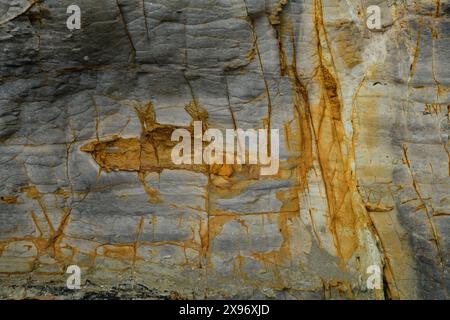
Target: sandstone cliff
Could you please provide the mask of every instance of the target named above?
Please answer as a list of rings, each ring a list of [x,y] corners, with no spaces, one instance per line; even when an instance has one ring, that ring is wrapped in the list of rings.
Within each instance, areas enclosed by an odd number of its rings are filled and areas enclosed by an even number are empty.
[[[344,0],[0,0],[0,298],[50,297],[63,298],[94,298],[99,297],[146,298],[411,299],[449,298],[449,267],[450,221],[448,132],[450,99],[450,0],[387,1]],[[203,120],[209,128],[280,129],[280,170],[276,176],[261,176],[250,166],[176,167],[169,162],[170,133],[174,127],[189,127],[194,119]],[[382,30],[369,30],[366,25],[366,8],[375,3],[382,9]],[[75,2],[81,7],[82,29],[70,31],[66,27],[67,7]],[[82,290],[66,289],[67,266],[76,264],[82,269]],[[383,281],[381,289],[367,290],[367,267],[380,265]]]

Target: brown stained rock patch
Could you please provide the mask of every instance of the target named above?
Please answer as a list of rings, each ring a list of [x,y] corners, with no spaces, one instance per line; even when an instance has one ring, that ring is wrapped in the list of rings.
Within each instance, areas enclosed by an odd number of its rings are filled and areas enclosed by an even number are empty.
[[[289,0],[279,0],[275,7],[271,12],[269,16],[269,20],[272,25],[277,25],[281,23],[280,20],[280,15],[282,12],[284,7],[288,4]]]
[[[181,165],[175,166],[171,159],[171,152],[179,141],[171,141],[172,133],[177,129],[185,129],[193,133],[193,126],[187,127],[167,125],[157,123],[152,104],[148,103],[143,107],[135,107],[141,123],[142,131],[140,137],[125,138],[118,136],[114,136],[109,139],[102,141],[95,141],[82,146],[79,150],[90,153],[101,169],[106,172],[117,171],[131,171],[143,173],[155,172],[159,173],[165,169],[183,169],[198,172],[207,172],[207,167],[204,165]],[[207,118],[205,111],[196,109],[190,104],[186,108],[194,120],[199,120]]]
[[[2,196],[1,195],[0,200],[8,204],[16,204],[17,202],[18,197],[16,196]]]
[[[212,185],[219,194],[236,195],[249,185],[260,178],[259,173],[260,165],[218,164],[186,164],[174,165],[170,154],[179,141],[171,141],[172,133],[177,129],[185,129],[191,133],[191,140],[192,151],[194,145],[193,138],[194,134],[193,123],[189,126],[176,126],[157,123],[152,104],[148,103],[144,106],[135,108],[140,120],[142,129],[140,137],[125,138],[118,136],[114,136],[108,139],[94,141],[84,145],[79,149],[84,152],[90,153],[103,172],[121,171],[137,172],[140,180],[153,202],[158,202],[157,191],[151,188],[145,184],[145,177],[152,172],[160,173],[165,169],[185,170],[202,173],[209,175]],[[195,103],[189,103],[185,109],[192,116],[192,121],[202,121],[204,125],[203,130],[207,129],[207,112]]]
[[[141,145],[139,139],[133,138],[125,139],[127,138],[113,137],[110,141],[96,142],[90,143],[82,147],[80,150],[85,152],[89,152],[102,169],[107,172],[114,171],[138,171],[140,168],[140,161]]]

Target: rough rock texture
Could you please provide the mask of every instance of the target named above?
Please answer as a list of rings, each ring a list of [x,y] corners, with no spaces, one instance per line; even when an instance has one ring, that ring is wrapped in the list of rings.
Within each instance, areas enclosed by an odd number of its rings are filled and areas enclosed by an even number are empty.
[[[385,1],[335,0],[0,0],[0,298],[50,297],[63,298],[279,298],[284,299],[449,298],[449,272],[450,220],[448,135],[450,92],[450,0]],[[280,128],[280,170],[276,176],[260,176],[253,166],[177,167],[170,162],[170,134],[176,127],[189,127],[193,120],[204,120],[209,128]],[[367,6],[378,3],[382,9],[383,30],[370,31],[365,24]],[[67,290],[65,268],[74,263],[82,268],[82,290]],[[82,30],[69,31],[66,26],[67,6],[78,3],[82,12]],[[384,282],[381,290],[366,290],[367,266],[380,265]]]

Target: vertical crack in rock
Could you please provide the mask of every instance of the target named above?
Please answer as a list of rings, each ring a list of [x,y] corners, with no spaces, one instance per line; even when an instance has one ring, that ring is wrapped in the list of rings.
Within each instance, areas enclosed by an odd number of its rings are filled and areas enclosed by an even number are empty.
[[[354,204],[352,194],[355,188],[349,165],[349,161],[343,153],[342,149],[347,148],[344,144],[344,131],[341,119],[341,107],[340,95],[337,81],[325,65],[323,54],[323,46],[326,45],[330,50],[323,20],[322,4],[320,0],[314,0],[314,21],[317,40],[317,52],[319,61],[318,72],[321,84],[322,95],[318,112],[312,115],[319,161],[327,194],[327,199],[330,215],[330,222],[339,256],[346,261],[350,258],[359,245],[357,237],[357,229],[361,227],[358,221],[361,217],[361,204]],[[334,66],[334,62],[330,51],[331,64]]]
[[[128,28],[127,22],[124,15],[122,8],[122,5],[120,4],[120,0],[115,0],[118,9],[119,15],[124,27],[131,49],[131,62],[134,63],[136,59],[136,48],[134,43],[130,32]],[[145,15],[144,18],[145,20]]]
[[[444,262],[445,264],[443,252],[440,243],[439,234],[435,225],[433,221],[433,216],[429,211],[422,195],[420,191],[420,188],[417,183],[414,177],[413,173],[411,169],[411,165],[410,161],[408,157],[408,148],[405,146],[402,147],[405,162],[408,169],[408,171],[411,176],[412,183],[414,190],[417,195],[418,199],[420,199],[421,204],[421,208],[425,211],[427,219],[432,236],[432,240],[435,245],[437,250],[441,268],[444,268]]]

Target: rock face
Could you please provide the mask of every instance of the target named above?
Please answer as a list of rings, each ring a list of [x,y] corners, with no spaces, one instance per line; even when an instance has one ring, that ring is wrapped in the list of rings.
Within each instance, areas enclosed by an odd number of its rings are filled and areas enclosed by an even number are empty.
[[[50,297],[61,298],[143,298],[416,299],[449,299],[450,222],[448,129],[450,100],[450,1],[263,0],[0,0],[0,298]],[[263,176],[248,165],[177,166],[170,163],[171,133],[175,127],[191,127],[193,120],[203,120],[209,129],[280,129],[280,168],[277,175]],[[66,25],[67,7],[75,2],[81,9],[82,29],[70,31]],[[374,4],[381,6],[382,30],[370,30],[366,27],[367,7]],[[78,265],[81,270],[81,290],[66,289],[67,266]],[[380,267],[382,281],[380,289],[367,289],[370,266]]]

